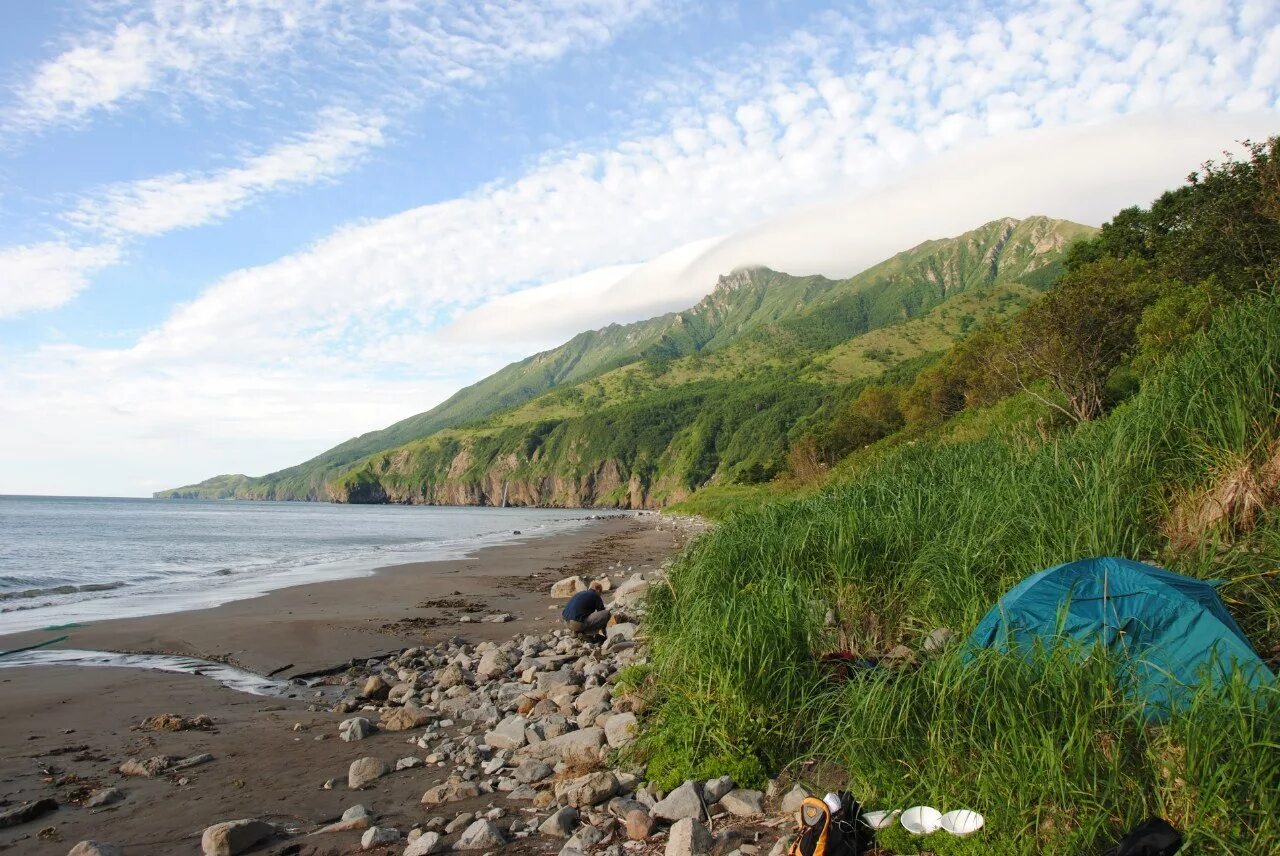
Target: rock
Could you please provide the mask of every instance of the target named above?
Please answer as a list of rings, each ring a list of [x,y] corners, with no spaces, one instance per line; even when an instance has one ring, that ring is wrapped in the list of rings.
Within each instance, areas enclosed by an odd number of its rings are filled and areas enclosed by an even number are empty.
[[[634,841],[642,841],[648,839],[652,834],[657,824],[649,813],[641,809],[633,809],[627,813],[624,820],[627,837]]]
[[[879,660],[880,664],[888,668],[899,668],[911,665],[916,662],[916,657],[913,651],[908,647],[904,645],[897,645]]]
[[[90,840],[78,842],[68,853],[67,856],[124,856],[124,849],[112,844],[102,843]]]
[[[769,853],[769,856],[784,856],[789,850],[794,840],[794,835],[784,835],[776,841]]]
[[[380,727],[389,732],[401,732],[424,726],[433,719],[433,715],[417,706],[407,704],[402,707],[396,708],[388,712],[384,712],[381,719]]]
[[[557,795],[568,805],[579,809],[595,806],[613,797],[618,791],[618,781],[612,772],[604,771],[589,774],[556,787]]]
[[[736,789],[724,795],[719,801],[719,805],[735,816],[746,818],[762,816],[764,812],[764,796],[762,792],[754,790]]]
[[[611,748],[621,748],[631,742],[636,736],[638,728],[637,718],[632,712],[611,715],[605,724],[604,729],[607,741]]]
[[[367,808],[362,804],[357,804],[350,807],[344,811],[341,817],[341,821],[349,821],[357,819],[368,819],[370,815]]]
[[[568,838],[579,823],[579,813],[577,809],[567,806],[558,810],[541,823],[538,828],[543,835],[559,838]]]
[[[170,766],[167,772],[179,771],[211,762],[214,758],[213,754],[203,753],[174,761]]]
[[[603,728],[592,727],[570,732],[559,737],[526,747],[522,751],[526,757],[539,760],[558,759],[571,763],[576,762],[594,762],[599,760],[599,749],[605,742]]]
[[[371,819],[366,815],[361,815],[347,819],[338,821],[324,826],[317,830],[311,834],[330,834],[364,830],[370,827],[371,823]]]
[[[272,825],[256,819],[241,819],[216,824],[205,829],[200,843],[205,856],[234,856],[245,851],[274,834],[275,829]]]
[[[344,720],[339,726],[339,733],[340,739],[346,742],[351,742],[364,739],[375,731],[372,723],[364,717],[355,717]]]
[[[584,824],[567,840],[560,852],[564,854],[576,852],[585,854],[591,852],[603,839],[605,835],[600,829],[592,825]]]
[[[610,697],[610,691],[609,687],[602,686],[585,690],[579,694],[574,703],[574,709],[580,712],[584,711],[594,706],[608,702]]]
[[[522,784],[530,784],[542,781],[553,776],[554,770],[543,761],[529,760],[519,764],[514,773],[515,780]]]
[[[366,679],[361,688],[360,695],[368,699],[378,701],[384,700],[388,697],[391,687],[379,675],[373,675]]]
[[[352,762],[349,767],[348,774],[348,788],[356,790],[362,789],[379,778],[388,774],[390,770],[387,764],[380,759],[372,757],[364,757]]]
[[[131,759],[121,764],[118,770],[121,775],[154,778],[169,769],[176,759],[171,756],[155,756],[145,759]]]
[[[688,818],[700,818],[705,814],[702,799],[696,784],[691,781],[686,781],[654,806],[651,813],[657,819],[670,822]]]
[[[480,792],[479,786],[472,782],[448,782],[428,789],[422,797],[421,802],[426,805],[438,805],[479,796]]]
[[[464,829],[476,819],[475,814],[471,812],[464,812],[445,825],[444,834],[452,834]]]
[[[444,847],[442,836],[438,832],[427,831],[409,844],[403,852],[403,856],[431,856],[442,851]]]
[[[465,676],[461,668],[456,664],[450,664],[440,671],[436,682],[440,689],[449,689],[463,684],[465,680]]]
[[[796,785],[783,796],[781,803],[781,809],[784,815],[792,815],[799,811],[802,803],[805,798],[809,796],[808,792],[799,785]]]
[[[108,787],[95,790],[90,794],[84,805],[85,808],[96,808],[112,804],[121,801],[125,798],[125,794],[121,789],[113,787]]]
[[[563,579],[553,584],[550,590],[550,596],[554,598],[569,598],[588,587],[585,581],[581,576],[572,576]]]
[[[476,675],[480,678],[490,679],[500,676],[509,670],[512,664],[504,653],[496,649],[487,652],[482,656],[476,668]]]
[[[424,762],[422,759],[416,756],[408,756],[397,760],[394,770],[399,771],[423,766]]]
[[[474,822],[467,828],[454,846],[454,850],[495,850],[504,846],[506,841],[502,831],[490,820],[482,818]]]
[[[620,638],[627,641],[634,641],[638,628],[637,624],[627,622],[607,626],[606,631],[606,638],[612,640],[616,638]]]
[[[363,849],[368,850],[380,846],[399,842],[402,837],[399,831],[393,828],[374,826],[365,831],[361,838],[361,845]]]
[[[714,845],[714,840],[710,832],[698,821],[689,816],[679,820],[671,826],[667,845],[665,851],[665,856],[703,856],[710,853]]]
[[[621,584],[614,593],[613,601],[615,605],[629,605],[637,603],[647,595],[650,584],[637,574]]]
[[[513,715],[504,719],[491,731],[485,733],[485,743],[495,749],[518,749],[525,745],[527,739],[526,735],[529,721],[521,716]]]
[[[732,778],[728,776],[722,776],[722,777],[705,782],[703,788],[704,797],[707,804],[713,804],[719,802],[721,798],[734,789],[735,784]]]
[[[28,822],[57,809],[59,804],[53,798],[43,798],[0,811],[0,829]]]
[[[944,627],[935,629],[928,634],[923,644],[924,651],[928,653],[936,653],[940,651],[944,648],[956,637],[956,633],[952,630]]]

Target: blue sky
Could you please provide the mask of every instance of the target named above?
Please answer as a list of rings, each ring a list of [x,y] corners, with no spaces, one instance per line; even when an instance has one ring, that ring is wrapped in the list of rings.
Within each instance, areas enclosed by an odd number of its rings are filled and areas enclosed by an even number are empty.
[[[683,0],[545,0],[492,4],[382,0],[107,0],[0,5],[0,492],[140,494],[226,471],[261,473],[297,462],[347,437],[428,408],[465,383],[582,329],[692,304],[735,264],[766,263],[800,273],[847,274],[926,238],[955,233],[997,216],[1043,213],[1098,223],[1123,204],[1142,203],[1236,140],[1280,131],[1280,10],[1260,0],[1018,3],[696,3]]]

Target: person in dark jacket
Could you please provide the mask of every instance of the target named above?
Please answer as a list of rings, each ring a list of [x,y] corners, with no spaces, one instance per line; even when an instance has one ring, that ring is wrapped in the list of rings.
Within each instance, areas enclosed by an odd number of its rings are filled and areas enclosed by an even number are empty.
[[[593,581],[588,588],[572,596],[562,612],[562,617],[573,632],[581,636],[599,637],[612,614],[605,608],[601,594],[603,587],[599,581]]]

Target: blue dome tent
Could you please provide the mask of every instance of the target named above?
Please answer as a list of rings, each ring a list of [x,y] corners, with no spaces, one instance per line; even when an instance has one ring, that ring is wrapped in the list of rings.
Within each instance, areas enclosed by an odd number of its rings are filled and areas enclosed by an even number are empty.
[[[1108,557],[1072,561],[1038,572],[1015,586],[988,612],[968,639],[971,648],[992,648],[1003,651],[1059,644],[1063,638],[1077,641],[1087,648],[1101,643],[1124,664],[1129,691],[1145,702],[1148,715],[1163,718],[1191,688],[1207,681],[1223,685],[1237,672],[1253,688],[1276,680],[1221,601],[1212,583],[1187,577],[1160,568],[1120,558]]]

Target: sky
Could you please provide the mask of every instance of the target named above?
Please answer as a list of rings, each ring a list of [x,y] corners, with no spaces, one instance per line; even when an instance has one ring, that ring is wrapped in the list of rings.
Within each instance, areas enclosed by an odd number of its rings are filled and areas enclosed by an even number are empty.
[[[1280,7],[1271,0],[1022,0],[1016,3],[693,2],[689,0],[417,0],[0,0],[0,493],[136,496],[232,471],[258,475],[302,461],[345,439],[429,408],[459,388],[579,331],[691,306],[732,268],[757,263],[800,274],[848,275],[923,240],[957,234],[998,217],[1043,214],[1099,225],[1123,206],[1147,203],[1209,158],[1280,131]]]

